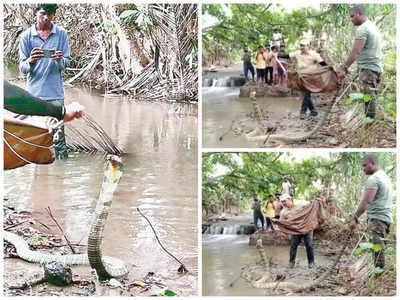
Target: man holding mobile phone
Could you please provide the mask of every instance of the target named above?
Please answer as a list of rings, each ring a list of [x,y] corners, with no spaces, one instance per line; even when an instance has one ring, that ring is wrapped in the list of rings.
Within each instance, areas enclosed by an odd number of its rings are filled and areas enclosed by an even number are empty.
[[[61,72],[68,66],[71,60],[69,42],[66,30],[52,22],[57,8],[57,4],[49,4],[36,4],[35,11],[37,22],[21,34],[19,45],[19,68],[22,73],[27,74],[27,90],[34,96],[47,101],[58,101],[62,106],[64,103],[64,98],[63,81]],[[55,145],[56,155],[56,159],[66,159],[68,156],[63,127],[61,137]]]

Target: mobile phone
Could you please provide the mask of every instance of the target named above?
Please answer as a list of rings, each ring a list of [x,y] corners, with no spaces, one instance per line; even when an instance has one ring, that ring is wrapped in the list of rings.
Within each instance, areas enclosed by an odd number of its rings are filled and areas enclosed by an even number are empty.
[[[50,58],[55,54],[55,50],[53,49],[41,49],[43,52],[44,57],[49,58]]]

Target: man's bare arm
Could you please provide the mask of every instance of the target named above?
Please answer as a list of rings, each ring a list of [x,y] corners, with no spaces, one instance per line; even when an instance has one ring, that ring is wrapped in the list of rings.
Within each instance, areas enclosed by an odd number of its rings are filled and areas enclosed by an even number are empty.
[[[375,189],[366,189],[363,194],[363,197],[359,205],[354,217],[358,219],[368,208],[369,206],[372,202],[376,194],[377,190]]]
[[[356,39],[353,44],[353,47],[349,56],[344,66],[347,68],[351,66],[354,61],[356,60],[360,53],[363,48],[364,48],[366,41],[365,39]]]

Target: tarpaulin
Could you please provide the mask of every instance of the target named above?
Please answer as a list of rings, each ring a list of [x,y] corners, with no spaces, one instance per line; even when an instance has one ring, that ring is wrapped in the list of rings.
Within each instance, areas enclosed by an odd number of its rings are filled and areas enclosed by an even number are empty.
[[[293,70],[289,69],[288,73],[289,85],[288,83],[289,88],[296,90],[306,91],[314,93],[324,93],[336,91],[340,86],[337,74],[334,69],[330,66],[320,66],[319,70],[311,73],[299,73]]]
[[[324,203],[318,198],[314,200],[309,204],[305,206],[289,219],[283,220],[272,219],[273,224],[278,227],[281,232],[289,234],[304,234],[319,227],[319,226],[323,224],[327,216]]]

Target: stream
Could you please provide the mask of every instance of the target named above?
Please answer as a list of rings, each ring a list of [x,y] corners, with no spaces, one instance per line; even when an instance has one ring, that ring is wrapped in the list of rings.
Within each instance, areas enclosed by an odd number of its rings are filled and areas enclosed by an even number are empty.
[[[238,147],[243,148],[258,147],[256,142],[246,140],[245,135],[237,136],[230,130],[233,120],[238,121],[245,121],[254,128],[257,121],[249,119],[249,115],[253,110],[252,102],[250,98],[244,97],[239,97],[240,87],[224,86],[222,85],[232,85],[226,78],[226,74],[233,75],[232,72],[221,72],[215,74],[212,79],[206,77],[204,83],[212,82],[212,86],[203,86],[202,91],[202,106],[203,114],[202,119],[203,123],[202,136],[203,147],[208,148],[233,148]],[[280,122],[289,115],[298,115],[301,104],[298,97],[261,97],[256,99],[262,109],[269,112],[270,123]],[[223,139],[219,138],[223,135]]]
[[[182,296],[197,295],[197,261],[198,253],[197,232],[198,228],[197,213],[197,106],[160,103],[131,102],[121,97],[105,97],[100,92],[80,87],[65,88],[66,102],[79,101],[112,138],[115,144],[127,153],[121,157],[124,165],[122,180],[116,190],[104,233],[103,254],[122,258],[129,266],[128,281],[141,280],[148,272],[153,272],[162,277],[170,289]],[[68,161],[57,161],[49,165],[29,165],[4,173],[4,197],[8,199],[4,204],[17,210],[31,211],[35,220],[48,226],[54,234],[60,234],[59,230],[44,209],[50,207],[54,216],[71,242],[85,244],[90,227],[91,219],[103,179],[104,161],[102,154],[71,153]],[[4,265],[5,283],[17,273],[30,273],[36,270],[40,270],[40,266],[26,263],[18,259],[6,259]],[[144,218],[139,215],[137,208],[150,220],[164,246],[187,266],[190,272],[187,276],[176,273],[180,265],[160,248],[150,227]],[[77,267],[82,272],[90,277],[90,267]],[[176,111],[191,113],[177,115]]]
[[[251,218],[246,218],[239,216],[225,222],[218,222],[212,225],[212,227],[224,227],[223,231],[229,234],[202,234],[202,295],[205,296],[265,296],[265,291],[251,286],[249,282],[240,277],[241,272],[241,268],[247,265],[254,265],[260,261],[260,256],[255,246],[249,246],[249,235],[239,234],[231,234],[233,231],[228,228],[237,226],[237,224],[250,224]],[[287,246],[265,246],[264,248],[275,267],[279,269],[281,273],[286,274],[293,272],[288,269],[289,253],[289,245]],[[302,243],[298,248],[296,260],[296,272],[309,273],[307,266],[307,258],[305,248]],[[314,253],[316,257],[316,263],[320,265],[327,265],[330,259],[322,255],[314,248]],[[294,277],[289,280],[294,281],[300,280]],[[298,277],[301,277],[298,273]]]

